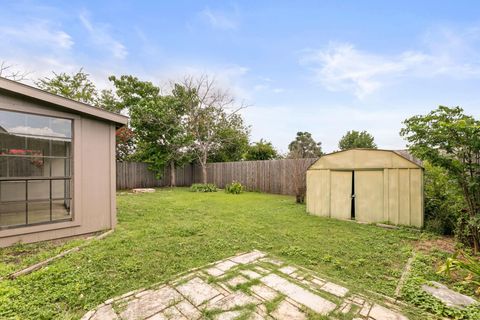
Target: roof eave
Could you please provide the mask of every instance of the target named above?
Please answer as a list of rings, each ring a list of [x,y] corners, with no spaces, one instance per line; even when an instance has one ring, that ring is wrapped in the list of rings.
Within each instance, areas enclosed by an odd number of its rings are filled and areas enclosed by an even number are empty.
[[[74,113],[85,114],[98,119],[115,123],[116,127],[120,127],[126,125],[128,122],[128,117],[123,115],[111,112],[83,103],[50,93],[34,87],[0,77],[0,92],[4,92],[11,95],[25,97],[42,103],[51,105],[62,108]]]

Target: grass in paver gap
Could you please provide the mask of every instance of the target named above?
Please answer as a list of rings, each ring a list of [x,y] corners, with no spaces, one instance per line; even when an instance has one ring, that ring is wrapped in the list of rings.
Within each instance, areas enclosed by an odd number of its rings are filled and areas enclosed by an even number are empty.
[[[265,302],[264,304],[266,308],[267,312],[267,314],[269,314],[276,310],[281,302],[286,298],[285,295],[281,294],[280,294],[272,300]]]
[[[238,316],[240,317],[247,316],[247,318],[255,310],[256,306],[254,303],[250,303],[242,306],[238,306],[227,310],[217,309],[202,309],[201,314],[202,312],[202,316],[206,319],[212,319],[216,316],[222,313],[232,311],[240,311],[241,315]]]
[[[392,296],[398,279],[415,243],[423,235],[406,230],[389,230],[373,226],[341,221],[305,214],[305,206],[296,204],[293,197],[248,192],[233,196],[225,193],[193,193],[183,188],[159,190],[155,193],[141,194],[126,194],[117,196],[118,226],[113,234],[55,262],[46,268],[12,281],[8,280],[0,282],[0,318],[42,319],[61,318],[79,318],[83,313],[110,298],[154,283],[163,282],[184,271],[226,258],[240,252],[247,252],[255,248],[279,257],[284,261],[305,267],[331,279],[343,280],[351,290],[369,289]],[[48,252],[48,244],[39,244]]]

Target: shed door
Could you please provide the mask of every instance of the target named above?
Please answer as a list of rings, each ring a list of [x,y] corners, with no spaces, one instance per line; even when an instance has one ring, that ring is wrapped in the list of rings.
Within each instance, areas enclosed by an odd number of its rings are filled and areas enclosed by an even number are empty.
[[[332,218],[343,219],[351,219],[352,185],[352,171],[331,171],[331,184],[330,213]]]
[[[374,171],[355,171],[355,219],[364,222],[380,222],[384,221],[384,184],[383,171],[376,170]]]

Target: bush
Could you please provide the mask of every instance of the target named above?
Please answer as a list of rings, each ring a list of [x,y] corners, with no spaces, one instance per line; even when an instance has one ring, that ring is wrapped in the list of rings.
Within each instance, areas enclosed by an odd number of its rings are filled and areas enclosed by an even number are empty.
[[[234,181],[230,184],[226,185],[225,190],[226,193],[235,194],[239,194],[243,192],[244,191],[244,187],[240,182]]]
[[[429,231],[445,235],[450,235],[454,234],[461,215],[462,210],[465,206],[464,199],[456,181],[450,177],[444,169],[434,166],[427,162],[424,163],[425,169],[425,228]]]
[[[191,184],[193,185],[189,189],[193,192],[216,192],[217,190],[217,188],[215,184]]]

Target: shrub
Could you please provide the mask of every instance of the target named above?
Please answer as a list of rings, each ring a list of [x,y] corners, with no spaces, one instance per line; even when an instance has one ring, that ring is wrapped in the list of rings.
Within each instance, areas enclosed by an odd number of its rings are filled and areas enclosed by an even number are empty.
[[[230,184],[227,184],[225,188],[225,192],[227,193],[234,194],[239,194],[243,192],[244,191],[244,187],[240,182],[234,181]]]
[[[189,189],[193,192],[216,192],[217,190],[217,188],[215,184],[191,184],[193,185]]]
[[[460,222],[461,212],[465,205],[464,199],[456,181],[443,169],[426,162],[424,163],[425,169],[425,228],[430,231],[441,234],[448,235],[454,234]]]

